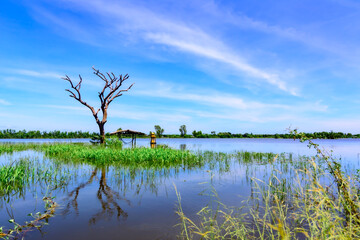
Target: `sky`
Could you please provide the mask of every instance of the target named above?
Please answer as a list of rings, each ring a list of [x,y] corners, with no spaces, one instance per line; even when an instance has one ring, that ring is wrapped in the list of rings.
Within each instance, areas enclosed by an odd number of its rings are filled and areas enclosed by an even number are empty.
[[[89,109],[70,97],[65,90],[71,86],[61,78],[67,75],[77,84],[80,74],[83,79],[81,90],[82,99],[97,109],[99,105],[98,93],[105,83],[93,73],[92,66],[104,73],[129,74],[130,78],[123,83],[122,90],[134,83],[132,88],[110,104],[105,131],[112,132],[119,128],[148,132],[154,130],[154,125],[161,125],[165,134],[179,133],[179,126],[185,124],[189,134],[194,130],[205,132],[260,133],[286,133],[288,127],[306,132],[328,131],[360,133],[360,2],[353,0],[259,0],[187,0],[177,1],[67,0],[1,0],[0,17],[0,129],[31,130],[98,131],[97,125]]]

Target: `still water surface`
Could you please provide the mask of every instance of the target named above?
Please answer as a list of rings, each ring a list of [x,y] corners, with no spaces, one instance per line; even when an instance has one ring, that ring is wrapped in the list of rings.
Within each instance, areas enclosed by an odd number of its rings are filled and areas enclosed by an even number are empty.
[[[243,165],[232,160],[225,169],[221,164],[214,166],[206,165],[195,169],[177,168],[159,170],[115,167],[103,168],[96,168],[86,165],[63,165],[62,169],[67,176],[67,184],[55,190],[44,182],[31,185],[22,196],[12,196],[9,201],[1,200],[0,207],[0,226],[10,226],[6,220],[13,218],[20,223],[30,220],[26,213],[41,211],[43,207],[42,197],[50,193],[59,205],[55,217],[49,219],[49,224],[40,231],[33,231],[26,234],[26,239],[176,239],[179,228],[174,225],[179,224],[178,217],[175,213],[177,200],[174,185],[182,197],[182,204],[185,214],[193,218],[196,212],[209,203],[211,197],[200,193],[214,187],[223,203],[233,206],[241,206],[242,200],[247,199],[251,191],[249,183],[249,177],[256,177],[261,178],[266,172],[266,166]],[[254,152],[292,153],[295,157],[299,155],[314,155],[314,150],[309,150],[305,143],[286,139],[157,139],[158,144],[166,144],[173,148],[195,151],[203,151],[208,150],[219,152],[249,151]],[[347,168],[359,169],[360,139],[339,139],[337,140],[315,140],[323,147],[329,151],[333,151],[333,155],[339,158]],[[45,161],[49,166],[54,163],[39,153],[31,151],[0,156],[0,163],[5,164],[14,160],[24,157],[38,161]],[[60,140],[11,140],[7,139],[0,142],[51,142]],[[148,146],[149,139],[137,139],[137,146]],[[89,140],[81,139],[63,140],[64,141],[80,142]]]

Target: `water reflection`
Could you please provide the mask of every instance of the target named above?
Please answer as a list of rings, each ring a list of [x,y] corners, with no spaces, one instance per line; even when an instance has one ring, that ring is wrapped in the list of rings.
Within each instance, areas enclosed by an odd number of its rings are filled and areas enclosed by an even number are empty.
[[[123,210],[120,206],[119,202],[123,200],[126,204],[131,205],[130,201],[120,196],[119,192],[113,190],[107,183],[106,172],[106,168],[101,168],[100,173],[100,177],[98,180],[98,190],[94,193],[101,206],[101,210],[93,214],[93,215],[89,220],[89,224],[95,224],[100,220],[111,220],[114,215],[116,215],[117,220],[126,220],[129,214]],[[94,179],[97,177],[99,169],[95,168],[92,172],[89,178],[86,182],[82,183],[77,186],[71,191],[69,192],[67,198],[65,198],[66,206],[62,213],[64,215],[68,215],[72,208],[76,215],[79,215],[79,209],[78,198],[81,190],[86,192],[85,188],[93,183]]]
[[[209,185],[199,183],[211,182],[224,203],[233,206],[241,206],[240,195],[246,199],[251,196],[255,198],[254,187],[254,178],[267,180],[272,172],[281,172],[286,181],[281,183],[286,188],[296,180],[297,172],[293,171],[291,167],[302,168],[304,161],[296,154],[278,154],[277,159],[278,164],[273,164],[273,169],[268,168],[277,154],[234,153],[235,157],[228,159],[225,154],[207,152],[201,164],[191,167],[183,166],[155,169],[150,167],[142,168],[138,166],[115,166],[102,168],[85,165],[77,165],[65,164],[61,161],[50,160],[45,158],[45,161],[56,163],[64,169],[70,170],[67,175],[71,178],[61,190],[53,193],[60,206],[57,210],[58,217],[50,219],[50,225],[44,230],[48,233],[43,236],[34,232],[29,235],[31,239],[110,239],[116,239],[120,231],[124,239],[164,239],[166,235],[168,239],[176,239],[176,232],[173,227],[178,222],[178,218],[174,213],[174,206],[177,200],[173,187],[174,183],[182,195],[184,210],[193,215],[207,204],[208,197],[199,194]],[[46,192],[57,190],[47,188],[48,184],[40,181],[26,186],[21,197],[10,196],[14,200],[11,206],[0,206],[0,226],[6,225],[8,219],[7,210],[12,218],[17,217],[17,222],[23,222],[29,220],[24,216],[28,213],[43,210],[33,206],[37,204],[35,196],[43,197]],[[176,140],[176,148],[183,150],[197,150],[198,146],[213,148],[213,144],[217,144],[214,149],[225,146],[225,150],[237,148],[258,148],[260,143],[235,140],[231,142],[227,140],[196,140]],[[285,152],[287,145],[276,141],[270,146],[267,139],[260,144],[266,148],[259,150],[263,152],[271,147],[271,152]],[[346,153],[351,153],[351,160],[359,161],[360,157],[357,146],[355,151],[352,144],[348,149],[342,145],[337,145],[333,148],[342,149]],[[167,144],[171,146],[171,140],[159,139],[159,144]],[[296,146],[290,148],[289,153],[298,148],[298,143],[292,141]],[[44,158],[41,154],[37,153],[38,158]],[[146,146],[150,144],[147,139]],[[281,151],[275,151],[281,147]],[[349,165],[349,169],[355,165]]]
[[[113,190],[107,185],[106,178],[106,172],[105,168],[101,168],[101,177],[99,181],[99,188],[97,192],[97,198],[101,204],[101,206],[102,210],[94,214],[94,216],[90,219],[89,223],[91,224],[95,224],[98,220],[104,219],[106,220],[110,220],[115,213],[118,221],[119,221],[121,216],[124,221],[128,217],[128,213],[125,212],[120,206],[118,202],[119,201],[124,201],[129,205],[130,205],[130,201],[126,199],[121,197],[119,193]]]
[[[182,151],[186,150],[186,144],[180,144],[180,150],[184,150]]]
[[[78,198],[80,190],[91,184],[93,181],[93,180],[97,173],[97,169],[95,169],[90,176],[90,178],[84,183],[79,184],[76,188],[68,193],[67,201],[68,201],[64,210],[63,209],[63,214],[68,214],[71,209],[71,206],[76,214],[77,215],[79,215],[78,204]],[[72,200],[69,200],[70,199]]]

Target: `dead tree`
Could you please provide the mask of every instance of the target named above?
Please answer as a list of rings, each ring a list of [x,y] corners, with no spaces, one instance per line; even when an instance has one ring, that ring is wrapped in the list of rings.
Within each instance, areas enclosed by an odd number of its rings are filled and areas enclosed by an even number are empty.
[[[96,75],[104,81],[104,86],[101,92],[98,93],[101,105],[99,109],[95,110],[95,108],[89,105],[89,104],[82,100],[80,90],[82,82],[82,78],[79,74],[80,81],[75,86],[70,78],[66,75],[63,79],[69,82],[71,86],[72,90],[66,89],[66,91],[71,92],[69,96],[74,98],[82,104],[90,109],[98,125],[100,134],[100,142],[102,145],[105,141],[105,133],[104,126],[107,121],[107,111],[110,103],[116,98],[123,95],[121,93],[128,91],[134,84],[134,83],[130,85],[127,89],[120,89],[123,82],[129,78],[129,75],[127,74],[123,76],[116,77],[113,73],[106,73],[107,76],[96,69],[92,67],[95,75]],[[99,119],[98,114],[101,109],[102,113],[102,120]]]

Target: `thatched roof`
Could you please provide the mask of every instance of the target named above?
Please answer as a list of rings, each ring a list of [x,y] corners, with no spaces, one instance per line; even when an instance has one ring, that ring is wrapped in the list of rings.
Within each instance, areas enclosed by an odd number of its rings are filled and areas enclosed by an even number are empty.
[[[128,129],[126,130],[120,130],[110,133],[110,135],[121,134],[130,134],[141,135],[145,135],[145,133],[140,132]]]

